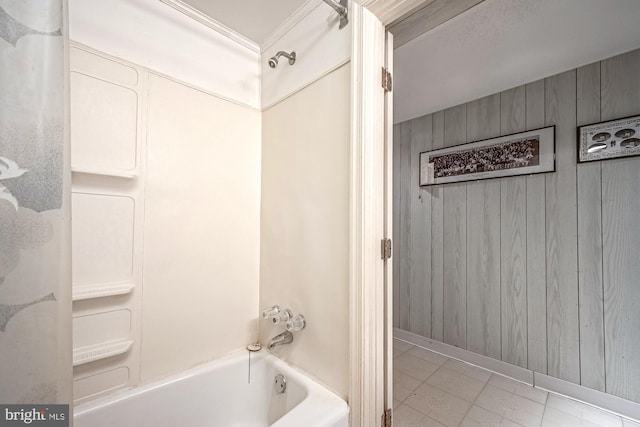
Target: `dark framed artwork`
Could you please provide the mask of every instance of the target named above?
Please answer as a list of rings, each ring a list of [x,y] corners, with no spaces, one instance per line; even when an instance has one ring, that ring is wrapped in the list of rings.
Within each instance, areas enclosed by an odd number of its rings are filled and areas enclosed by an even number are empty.
[[[640,155],[640,116],[635,116],[582,126],[578,127],[578,163],[603,160]]]
[[[543,128],[435,150],[420,153],[420,185],[424,186],[456,182],[549,172],[555,171],[555,126]]]

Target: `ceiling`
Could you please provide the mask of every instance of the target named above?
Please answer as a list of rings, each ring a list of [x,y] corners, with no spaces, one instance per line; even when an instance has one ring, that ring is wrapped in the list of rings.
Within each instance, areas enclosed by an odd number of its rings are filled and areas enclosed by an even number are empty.
[[[486,0],[461,14],[395,49],[394,54],[394,119],[396,123],[454,106],[638,48],[640,39],[639,0]]]
[[[188,0],[183,0],[183,2],[247,38],[259,44],[265,41],[271,33],[308,0]]]

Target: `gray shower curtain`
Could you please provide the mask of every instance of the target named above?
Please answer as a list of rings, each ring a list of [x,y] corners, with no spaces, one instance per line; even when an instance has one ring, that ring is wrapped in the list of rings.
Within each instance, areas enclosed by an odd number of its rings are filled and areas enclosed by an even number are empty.
[[[66,6],[63,0],[0,0],[0,404],[40,404],[71,403],[71,322],[70,271],[69,162],[67,114],[66,32],[64,27]]]

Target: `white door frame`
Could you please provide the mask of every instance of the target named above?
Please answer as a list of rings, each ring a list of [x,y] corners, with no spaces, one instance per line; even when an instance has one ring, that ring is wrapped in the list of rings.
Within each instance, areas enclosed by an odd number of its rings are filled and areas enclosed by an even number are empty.
[[[387,91],[384,97],[384,121],[385,125],[384,134],[384,212],[384,228],[385,236],[390,239],[393,235],[393,113],[393,91]],[[384,321],[385,335],[385,405],[387,410],[393,408],[393,309],[393,259],[389,258],[384,266],[384,291],[385,317]],[[385,31],[385,69],[393,75],[393,35]]]
[[[352,47],[351,118],[352,127],[351,144],[350,257],[350,393],[351,427],[380,427],[384,405],[384,336],[384,264],[381,258],[380,242],[384,234],[384,91],[381,86],[381,69],[384,63],[385,37],[384,27],[374,14],[353,2],[350,14],[353,31]]]
[[[381,256],[381,240],[392,235],[392,97],[386,97],[381,84],[381,71],[383,66],[392,67],[392,37],[386,38],[385,25],[402,16],[410,10],[430,0],[362,0],[363,6],[353,1],[350,13],[352,25],[351,139],[350,260],[350,393],[351,427],[381,427],[384,410],[392,407],[392,314],[392,267],[389,261],[386,269]],[[384,57],[388,47],[389,57]],[[385,198],[389,201],[385,207]]]

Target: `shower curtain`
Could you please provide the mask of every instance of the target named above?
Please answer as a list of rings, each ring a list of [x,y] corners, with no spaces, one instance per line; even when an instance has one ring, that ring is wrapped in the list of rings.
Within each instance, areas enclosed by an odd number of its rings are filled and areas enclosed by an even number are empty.
[[[72,365],[71,360],[71,317],[69,183],[70,179],[67,113],[66,31],[64,27],[66,8],[65,0],[0,0],[0,404],[67,404],[71,402]]]

